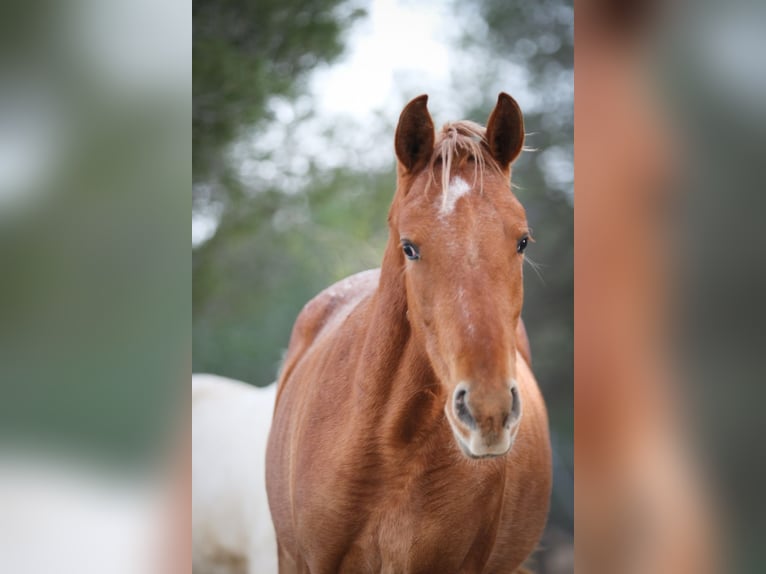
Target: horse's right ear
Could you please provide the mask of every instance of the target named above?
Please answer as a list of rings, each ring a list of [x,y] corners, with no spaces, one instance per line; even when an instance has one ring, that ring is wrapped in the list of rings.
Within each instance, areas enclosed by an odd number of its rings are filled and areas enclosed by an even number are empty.
[[[434,125],[427,108],[428,95],[421,95],[408,103],[401,113],[395,135],[395,152],[400,163],[410,172],[414,172],[425,166],[433,151],[434,143]]]
[[[500,92],[497,103],[487,122],[486,137],[491,154],[504,170],[508,169],[510,165],[522,151],[525,133],[522,112],[517,102],[508,94]]]

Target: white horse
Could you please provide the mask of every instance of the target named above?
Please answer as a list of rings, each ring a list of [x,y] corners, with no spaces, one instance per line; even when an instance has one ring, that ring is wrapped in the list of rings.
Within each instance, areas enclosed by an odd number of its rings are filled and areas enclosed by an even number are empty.
[[[275,400],[276,384],[261,389],[236,381],[212,375],[192,375],[192,409],[193,415],[192,438],[192,534],[194,574],[271,574],[278,572],[276,540],[267,500],[265,485],[265,453]]]

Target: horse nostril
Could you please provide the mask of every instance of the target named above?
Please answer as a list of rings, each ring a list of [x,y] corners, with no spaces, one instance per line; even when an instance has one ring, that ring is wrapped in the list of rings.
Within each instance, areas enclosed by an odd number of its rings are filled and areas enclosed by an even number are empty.
[[[475,428],[475,420],[471,414],[466,401],[467,390],[461,387],[455,394],[455,411],[459,419],[471,428]]]
[[[511,406],[511,414],[513,417],[513,419],[517,419],[520,414],[521,405],[518,393],[518,387],[514,384],[511,388],[512,401]]]

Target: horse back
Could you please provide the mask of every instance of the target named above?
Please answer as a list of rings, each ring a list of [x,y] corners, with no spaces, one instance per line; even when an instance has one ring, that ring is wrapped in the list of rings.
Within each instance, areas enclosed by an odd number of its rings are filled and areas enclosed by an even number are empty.
[[[322,291],[305,305],[299,314],[295,322],[279,378],[280,386],[277,397],[278,402],[284,381],[287,381],[296,365],[316,341],[339,326],[344,318],[363,300],[372,295],[377,287],[381,269],[373,269],[360,272],[345,278]]]

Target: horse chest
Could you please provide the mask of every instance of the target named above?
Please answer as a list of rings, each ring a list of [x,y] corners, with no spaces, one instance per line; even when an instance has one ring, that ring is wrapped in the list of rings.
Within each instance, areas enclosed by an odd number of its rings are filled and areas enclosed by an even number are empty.
[[[379,556],[382,571],[397,572],[445,572],[472,571],[465,566],[472,564],[478,572],[488,553],[481,549],[475,549],[477,536],[483,530],[478,522],[470,516],[457,517],[457,513],[415,512],[410,507],[392,509],[382,514],[378,523],[374,525],[377,535],[371,538],[370,550]]]
[[[470,486],[452,477],[437,474],[407,480],[402,476],[394,477],[376,494],[374,502],[360,509],[356,519],[360,519],[353,530],[346,529],[345,533],[351,535],[344,545],[347,550],[340,563],[339,571],[352,572],[480,572],[489,557],[500,517],[502,486],[493,481],[480,481]]]

